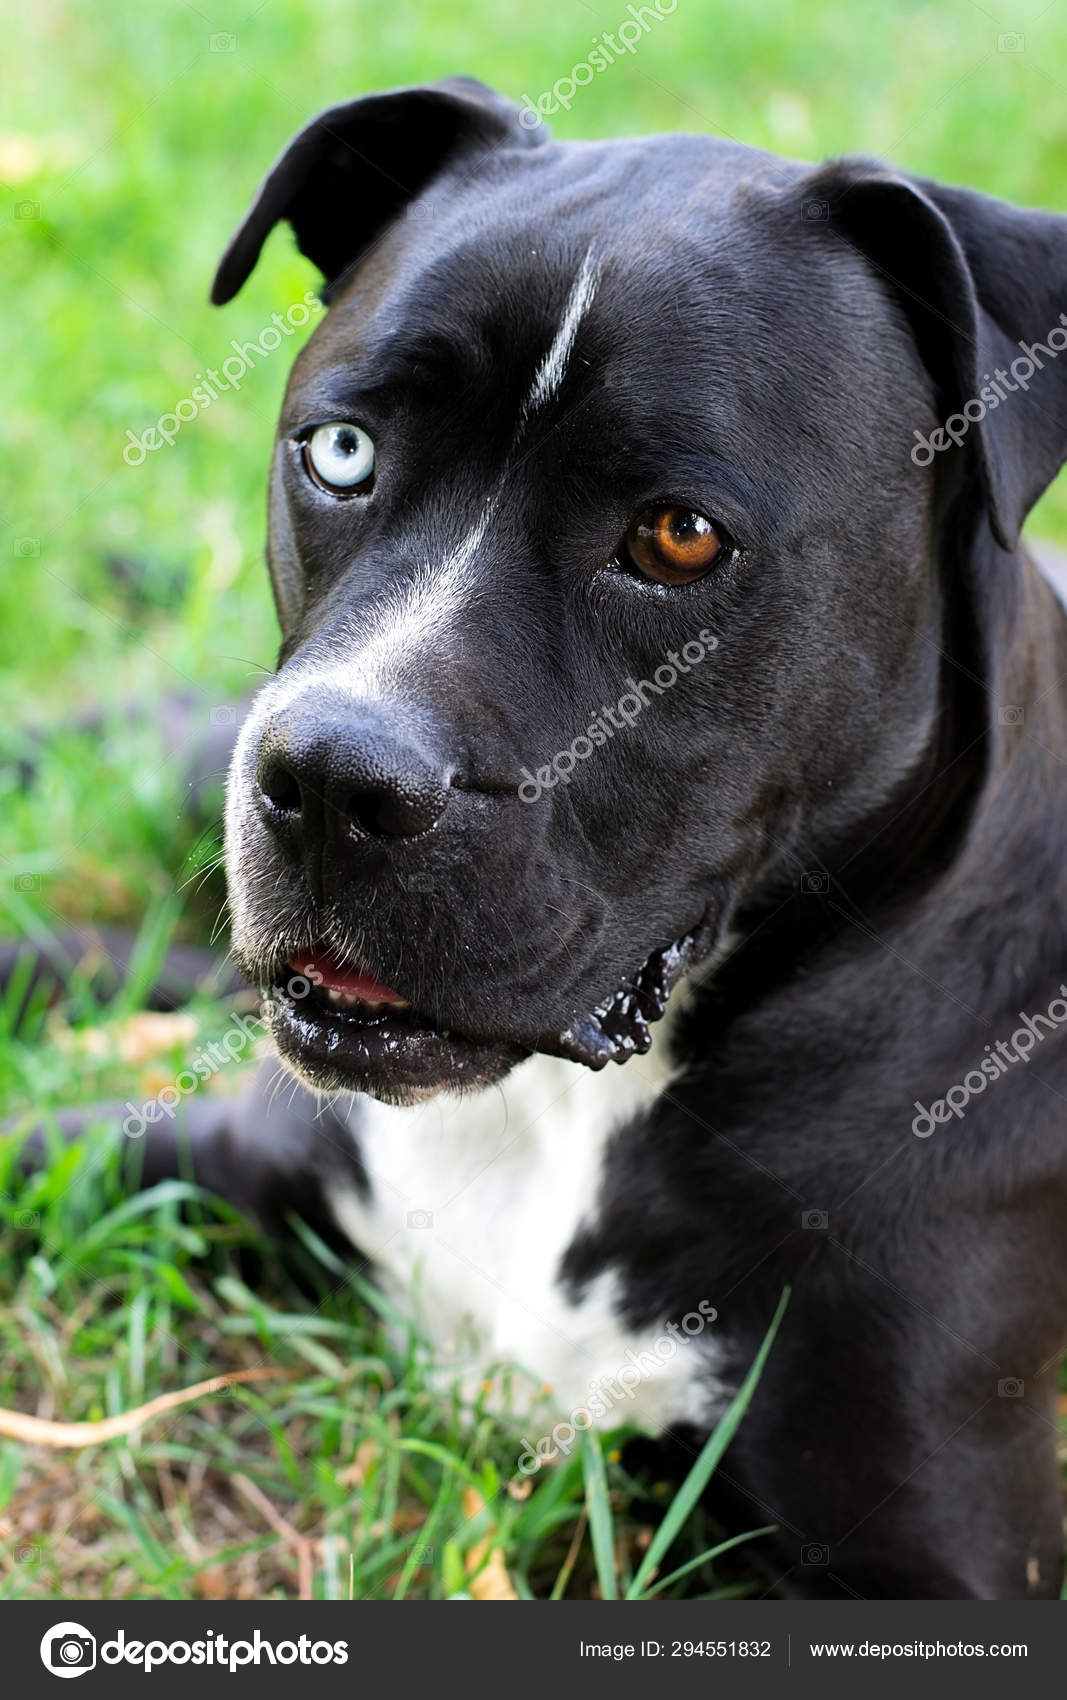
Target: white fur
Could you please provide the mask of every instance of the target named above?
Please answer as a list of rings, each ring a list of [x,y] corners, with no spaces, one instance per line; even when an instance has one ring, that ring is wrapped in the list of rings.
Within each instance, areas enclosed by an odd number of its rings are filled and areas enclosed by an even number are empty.
[[[562,382],[580,324],[592,303],[599,283],[599,270],[591,248],[584,259],[567,301],[559,328],[551,346],[538,371],[523,410],[525,418],[550,399],[558,390]]]
[[[611,1134],[653,1101],[669,1079],[659,1044],[649,1055],[593,1073],[576,1064],[537,1055],[515,1069],[501,1085],[471,1096],[443,1096],[413,1108],[395,1108],[362,1098],[353,1101],[351,1123],[370,1182],[369,1199],[351,1191],[331,1201],[340,1228],[377,1266],[378,1278],[432,1346],[434,1361],[470,1388],[501,1366],[517,1366],[525,1373],[497,1400],[520,1412],[541,1399],[559,1414],[583,1408],[594,1388],[634,1378],[630,1365],[662,1335],[662,1325],[634,1332],[618,1314],[619,1285],[614,1271],[603,1272],[575,1303],[560,1284],[560,1261],[581,1226],[593,1223]],[[674,1421],[707,1419],[717,1401],[713,1323],[702,1330],[699,1345],[689,1339],[644,1360],[644,1374],[614,1401],[608,1423],[626,1420],[654,1431]]]
[[[240,730],[227,781],[226,822],[227,868],[234,944],[244,945],[245,914],[244,885],[254,873],[241,858],[251,814],[250,790],[253,759],[268,720],[307,692],[331,689],[353,702],[368,700],[389,701],[425,657],[443,652],[449,631],[458,629],[477,587],[471,570],[487,531],[495,500],[490,496],[472,530],[436,565],[424,564],[413,575],[393,585],[376,605],[361,611],[349,624],[341,659],[337,659],[337,639],[332,639],[330,656],[320,652],[314,641],[258,692]]]

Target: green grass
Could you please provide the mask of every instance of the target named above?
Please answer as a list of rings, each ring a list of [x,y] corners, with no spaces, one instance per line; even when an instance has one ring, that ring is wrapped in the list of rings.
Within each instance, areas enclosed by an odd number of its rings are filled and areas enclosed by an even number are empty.
[[[0,874],[0,935],[38,936],[71,920],[110,920],[144,927],[142,968],[118,1009],[101,1010],[82,986],[60,1016],[41,1011],[16,1035],[0,1009],[0,1113],[112,1094],[139,1101],[180,1063],[192,1040],[125,1062],[119,1044],[167,937],[207,938],[222,904],[213,830],[194,823],[147,709],[162,691],[195,690],[204,722],[273,660],[277,632],[262,565],[265,469],[289,353],[273,354],[138,468],[123,463],[122,448],[225,357],[317,281],[281,230],[246,290],[223,314],[206,305],[213,266],[258,179],[289,133],[317,108],[360,91],[468,70],[517,96],[544,92],[626,15],[626,5],[576,0],[536,11],[491,0],[415,0],[399,8],[330,0],[278,0],[252,13],[120,0],[108,9],[49,0],[9,30],[0,149],[0,273],[16,306],[0,322]],[[617,1435],[546,1470],[525,1498],[512,1427],[483,1411],[465,1417],[438,1391],[418,1343],[385,1338],[373,1295],[308,1246],[299,1278],[262,1246],[263,1282],[254,1296],[240,1279],[254,1236],[215,1206],[182,1204],[177,1190],[124,1205],[98,1142],[86,1142],[23,1188],[6,1176],[0,1242],[0,1402],[76,1420],[125,1408],[164,1389],[270,1357],[297,1372],[293,1381],[233,1391],[148,1427],[140,1438],[71,1456],[0,1446],[0,1592],[8,1596],[292,1594],[297,1560],[234,1479],[240,1472],[311,1541],[316,1593],[436,1597],[470,1587],[469,1556],[490,1535],[518,1592],[572,1597],[655,1586],[702,1595],[745,1588],[699,1508],[663,1553],[654,1546],[671,1490],[626,1476]],[[1054,7],[1021,24],[968,4],[881,4],[860,13],[846,0],[770,0],[756,9],[680,0],[676,11],[554,121],[559,134],[593,136],[681,127],[719,132],[804,159],[857,151],[1027,203],[1067,207],[1067,10]],[[102,729],[54,732],[31,789],[16,785],[27,720],[55,729],[87,707],[105,711]],[[1033,529],[1067,543],[1067,487],[1061,479],[1039,507]],[[198,1034],[217,1036],[228,1013],[201,1000],[192,1012]],[[999,51],[999,32],[1023,29],[1023,51]],[[212,35],[236,32],[234,51],[215,51]]]
[[[735,1543],[717,1540],[696,1500],[750,1398],[767,1348],[675,1499],[667,1482],[629,1476],[620,1456],[625,1430],[592,1439],[531,1479],[517,1467],[523,1449],[514,1425],[430,1386],[432,1366],[419,1341],[372,1288],[308,1232],[285,1264],[233,1214],[181,1181],[129,1196],[119,1185],[112,1143],[89,1136],[26,1181],[14,1174],[12,1144],[6,1152],[0,1237],[0,1403],[60,1412],[64,1421],[94,1421],[135,1407],[156,1393],[230,1371],[270,1365],[288,1372],[287,1380],[230,1390],[148,1423],[140,1435],[76,1453],[0,1444],[0,1599],[39,1596],[184,1599],[289,1597],[298,1589],[299,1551],[263,1514],[263,1501],[305,1542],[315,1598],[437,1598],[479,1594],[480,1582],[501,1560],[517,1597],[734,1597],[750,1587],[717,1564]]]

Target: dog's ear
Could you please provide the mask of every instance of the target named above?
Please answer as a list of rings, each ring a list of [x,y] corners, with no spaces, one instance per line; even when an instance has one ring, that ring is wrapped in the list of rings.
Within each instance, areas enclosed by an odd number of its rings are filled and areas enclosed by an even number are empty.
[[[1067,457],[1067,217],[1019,208],[972,191],[900,176],[873,162],[845,160],[825,168],[803,185],[805,215],[837,231],[861,251],[896,291],[909,317],[925,362],[937,385],[941,418],[967,411],[961,437],[977,472],[994,535],[1005,549],[1015,548],[1025,516]]]
[[[526,113],[473,78],[456,77],[434,84],[367,96],[323,111],[292,140],[263,183],[245,219],[230,242],[216,273],[211,298],[219,306],[234,298],[254,268],[266,236],[280,219],[290,222],[300,248],[330,282],[337,278],[446,164],[464,153],[491,152],[502,146],[529,147],[546,139],[543,125],[526,126]]]

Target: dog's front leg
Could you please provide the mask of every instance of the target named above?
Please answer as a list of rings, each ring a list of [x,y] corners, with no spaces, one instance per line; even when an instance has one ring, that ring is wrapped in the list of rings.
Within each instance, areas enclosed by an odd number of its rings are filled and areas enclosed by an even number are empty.
[[[112,1124],[123,1143],[123,1168],[132,1187],[146,1188],[168,1178],[186,1178],[227,1200],[273,1237],[284,1237],[292,1213],[307,1220],[323,1237],[352,1254],[351,1245],[340,1236],[327,1198],[340,1183],[362,1187],[363,1174],[355,1143],[344,1123],[272,1058],[259,1066],[246,1090],[234,1096],[201,1095],[188,1098],[154,1121],[138,1117],[142,1129],[135,1138],[121,1131],[126,1126],[128,1105],[109,1103],[59,1112],[54,1119],[65,1138],[76,1139],[95,1125]],[[20,1151],[20,1165],[28,1171],[42,1166],[47,1156],[46,1128],[38,1126],[31,1131]]]
[[[1045,1340],[1026,1339],[1018,1320],[1026,1315],[1023,1292],[1006,1292],[1006,1264],[990,1234],[972,1259],[961,1255],[956,1293],[937,1291],[895,1269],[887,1282],[832,1250],[825,1269],[800,1280],[754,1401],[715,1483],[716,1510],[733,1529],[778,1522],[773,1543],[755,1542],[751,1554],[765,1569],[773,1592],[799,1598],[1058,1599],[1063,1575],[1063,1511],[1055,1401],[1058,1357]]]

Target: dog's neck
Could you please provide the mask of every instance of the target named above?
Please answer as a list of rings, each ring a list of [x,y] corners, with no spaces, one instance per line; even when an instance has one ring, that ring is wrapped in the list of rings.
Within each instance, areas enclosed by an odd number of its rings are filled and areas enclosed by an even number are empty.
[[[719,1060],[722,1043],[745,1018],[762,1010],[768,1020],[799,982],[825,995],[797,1001],[806,1022],[843,1020],[891,1035],[894,1012],[906,1007],[914,1024],[917,1000],[928,1007],[930,1031],[948,1048],[966,1041],[976,1021],[1009,1021],[1021,1007],[1044,1005],[1067,976],[1067,865],[1053,801],[1063,784],[1063,764],[1053,752],[1067,746],[1067,620],[1046,579],[1024,552],[1008,558],[992,542],[971,568],[976,580],[961,616],[959,596],[945,599],[953,614],[934,609],[935,625],[923,641],[939,650],[940,685],[926,740],[909,771],[847,837],[819,845],[799,830],[773,863],[766,881],[738,905],[731,924],[735,940],[694,998],[694,1011],[680,1022],[679,1046],[691,1057]],[[773,1024],[766,1043],[774,1050]]]

